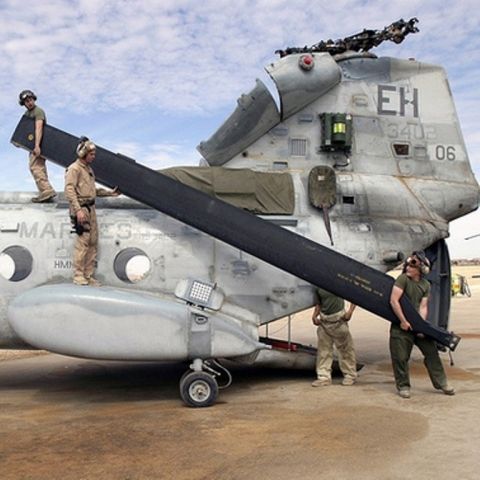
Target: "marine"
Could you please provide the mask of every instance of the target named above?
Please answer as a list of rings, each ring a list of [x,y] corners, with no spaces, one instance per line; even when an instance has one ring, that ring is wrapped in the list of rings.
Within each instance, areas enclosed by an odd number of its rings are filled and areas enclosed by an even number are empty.
[[[46,123],[46,116],[44,110],[36,105],[37,98],[34,92],[30,90],[23,90],[19,95],[19,104],[26,107],[26,111],[24,115],[29,118],[35,119],[35,130],[34,149],[30,152],[29,159],[29,168],[38,189],[39,195],[32,198],[32,202],[39,203],[50,202],[57,195],[49,181],[46,165],[46,160],[41,154],[41,143],[43,136],[43,130]]]
[[[73,266],[74,270],[73,283],[80,285],[100,286],[100,282],[93,277],[97,255],[98,235],[97,220],[95,206],[96,196],[117,196],[121,193],[117,189],[111,190],[95,187],[95,176],[91,165],[94,161],[96,156],[96,147],[94,143],[85,137],[83,137],[76,149],[78,159],[67,168],[65,176],[65,195],[70,205],[70,216],[77,235],[74,249]]]
[[[312,316],[312,323],[317,326],[318,347],[317,352],[316,369],[317,379],[313,381],[312,386],[315,387],[327,386],[331,384],[331,376],[333,357],[333,349],[335,345],[337,350],[340,369],[344,376],[342,383],[345,386],[352,386],[356,381],[357,376],[356,367],[356,358],[353,341],[348,324],[357,305],[351,303],[348,309],[345,309],[345,301],[341,298],[319,287],[317,291],[318,302],[314,309]]]

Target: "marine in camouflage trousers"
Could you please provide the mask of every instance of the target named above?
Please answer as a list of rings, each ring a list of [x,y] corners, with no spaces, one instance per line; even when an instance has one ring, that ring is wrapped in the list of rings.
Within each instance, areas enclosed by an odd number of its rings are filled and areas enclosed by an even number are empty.
[[[390,328],[390,338],[389,343],[393,369],[396,385],[398,390],[410,388],[409,361],[414,344],[420,349],[424,357],[424,364],[428,372],[431,381],[434,388],[439,389],[447,386],[447,377],[434,340],[430,338],[416,335],[410,331],[404,331],[397,324],[392,324]]]

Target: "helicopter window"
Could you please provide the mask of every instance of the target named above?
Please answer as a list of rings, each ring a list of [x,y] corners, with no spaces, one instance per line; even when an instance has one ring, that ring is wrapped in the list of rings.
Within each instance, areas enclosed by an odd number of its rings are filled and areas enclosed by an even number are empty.
[[[393,144],[394,151],[396,156],[409,156],[410,151],[409,144],[402,144],[397,143]]]
[[[342,199],[342,203],[345,204],[354,204],[354,197],[352,196],[343,196]]]
[[[11,246],[0,252],[0,276],[9,281],[16,282],[23,280],[31,274],[33,265],[33,258],[30,252],[26,248],[19,246]]]
[[[305,157],[307,153],[307,140],[305,139],[300,139],[292,138],[290,141],[290,155],[293,156],[298,156]]]
[[[114,263],[114,271],[119,279],[126,283],[137,283],[144,279],[151,272],[151,259],[139,248],[130,247],[119,252],[115,258]]]

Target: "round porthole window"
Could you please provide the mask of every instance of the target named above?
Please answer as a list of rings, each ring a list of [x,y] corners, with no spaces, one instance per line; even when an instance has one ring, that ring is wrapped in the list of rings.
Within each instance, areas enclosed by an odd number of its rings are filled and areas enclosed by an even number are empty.
[[[0,276],[9,281],[16,282],[23,280],[29,276],[32,271],[33,262],[33,258],[30,252],[26,248],[19,246],[9,246],[0,253]]]
[[[147,255],[140,249],[131,247],[120,251],[115,258],[114,263],[114,269],[115,273],[119,279],[127,283],[137,283],[144,279],[149,273],[151,269],[151,261]]]

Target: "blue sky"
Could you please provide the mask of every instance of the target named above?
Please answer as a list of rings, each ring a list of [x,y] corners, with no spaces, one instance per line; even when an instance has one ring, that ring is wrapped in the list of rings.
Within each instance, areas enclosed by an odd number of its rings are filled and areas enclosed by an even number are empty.
[[[335,2],[304,0],[234,0],[157,0],[106,1],[96,0],[47,0],[41,1],[0,0],[0,159],[2,170],[0,190],[34,191],[34,186],[27,167],[27,153],[10,145],[9,139],[23,111],[17,104],[18,92],[27,87],[38,94],[38,104],[46,110],[49,123],[76,135],[86,135],[102,146],[129,156],[155,169],[175,165],[197,165],[200,157],[195,148],[199,142],[208,138],[235,107],[237,97],[252,89],[256,78],[270,84],[263,67],[278,58],[273,52],[280,47],[309,45],[330,38],[337,39],[360,31],[364,28],[380,29],[400,18],[419,17],[420,33],[408,37],[401,45],[385,44],[374,50],[380,56],[414,57],[422,61],[443,65],[448,74],[473,169],[480,179],[480,132],[478,125],[480,106],[480,17],[476,0],[450,2],[432,1],[339,0]],[[452,223],[449,243],[453,257],[480,257],[480,238],[464,241],[464,237],[480,231],[480,214],[476,213]],[[55,188],[63,188],[63,169],[49,165],[49,172]]]

